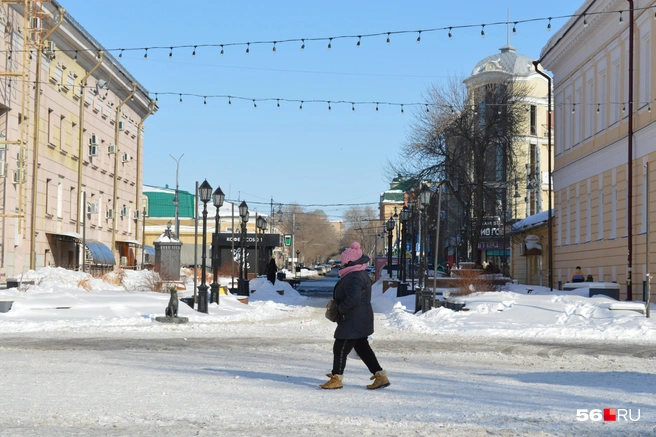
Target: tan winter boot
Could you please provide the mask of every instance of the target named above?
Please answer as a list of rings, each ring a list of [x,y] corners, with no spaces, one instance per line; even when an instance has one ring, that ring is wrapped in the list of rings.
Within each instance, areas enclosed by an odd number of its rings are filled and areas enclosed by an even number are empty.
[[[374,380],[374,381],[371,385],[367,385],[367,389],[372,389],[370,390],[377,389],[387,387],[391,384],[390,383],[384,370],[379,371],[377,373],[369,379]]]
[[[330,378],[328,382],[325,383],[320,385],[320,388],[325,389],[340,389],[344,386],[342,385],[343,375],[334,375],[330,373],[325,375],[329,377]]]

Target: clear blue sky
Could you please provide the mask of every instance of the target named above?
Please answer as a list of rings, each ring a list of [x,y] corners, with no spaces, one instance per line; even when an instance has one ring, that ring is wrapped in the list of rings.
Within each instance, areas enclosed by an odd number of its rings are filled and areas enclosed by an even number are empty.
[[[335,39],[329,51],[325,41],[307,43],[303,52],[298,42],[277,44],[275,55],[271,45],[251,45],[247,56],[245,46],[225,46],[225,56],[219,56],[220,48],[198,48],[194,58],[191,48],[175,50],[171,59],[168,50],[149,50],[147,60],[143,59],[144,51],[124,52],[121,62],[152,95],[158,94],[159,111],[146,121],[144,184],[175,187],[176,158],[184,153],[179,170],[179,187],[193,193],[196,181],[206,179],[214,187],[220,185],[229,199],[245,199],[251,208],[267,214],[271,197],[277,202],[305,205],[354,204],[377,204],[380,193],[390,186],[383,170],[388,160],[395,160],[413,121],[412,109],[407,107],[402,115],[398,106],[360,105],[353,112],[350,104],[333,104],[330,112],[325,103],[294,103],[258,102],[255,110],[252,101],[216,99],[185,97],[180,105],[178,93],[243,96],[252,99],[275,98],[283,99],[412,103],[423,102],[422,95],[429,86],[454,75],[469,75],[475,64],[507,43],[507,26],[490,24],[497,22],[516,21],[573,14],[583,1],[560,0],[533,2],[523,0],[451,2],[429,0],[379,1],[221,1],[115,0],[108,2],[81,0],[59,0],[66,10],[107,49],[117,48],[238,43],[324,37],[476,25],[467,29],[454,29],[451,41],[447,31],[423,32],[417,45],[417,33],[391,35],[391,44],[386,45],[386,36],[362,38],[361,47],[356,47],[357,38]],[[553,18],[551,32],[547,32],[547,20],[518,25],[511,42],[520,53],[536,58],[547,41],[567,20]],[[339,219],[344,207],[320,207],[333,219]],[[480,33],[485,22],[485,39]]]

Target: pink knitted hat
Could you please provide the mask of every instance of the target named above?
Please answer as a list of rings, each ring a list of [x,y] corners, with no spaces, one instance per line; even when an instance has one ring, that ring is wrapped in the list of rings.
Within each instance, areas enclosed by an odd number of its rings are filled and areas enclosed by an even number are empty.
[[[350,248],[348,248],[341,253],[340,259],[342,264],[345,264],[351,261],[357,260],[361,258],[363,254],[360,248],[360,244],[357,242],[353,242]]]

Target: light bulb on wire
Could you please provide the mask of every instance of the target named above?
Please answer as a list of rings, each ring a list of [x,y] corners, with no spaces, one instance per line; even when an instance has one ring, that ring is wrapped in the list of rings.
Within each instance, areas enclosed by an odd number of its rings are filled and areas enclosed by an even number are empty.
[[[356,48],[357,47],[359,48],[361,45],[361,36],[358,36],[358,40],[356,44]]]
[[[220,54],[222,57],[224,54],[224,47],[225,46],[221,45],[221,49]]]
[[[419,44],[421,40],[421,31],[418,31],[418,36],[416,40],[416,43]]]
[[[512,31],[514,36],[515,34],[516,36],[517,32],[516,25],[519,23],[515,22],[514,22]]]
[[[169,59],[170,58],[172,58],[173,54],[173,47],[170,47]]]
[[[145,60],[147,59],[148,55],[148,48],[145,48],[145,52],[143,58]]]
[[[452,27],[449,27],[448,37],[452,40],[453,38],[452,31]]]
[[[551,23],[552,17],[549,17],[548,20],[547,31],[550,31],[551,29]]]
[[[274,41],[273,44],[272,52],[275,54],[276,52],[276,41]]]
[[[247,43],[246,54],[248,55],[250,52],[250,42]]]
[[[300,49],[302,52],[305,48],[305,39],[300,40],[302,41],[302,45],[301,45]]]
[[[390,40],[390,32],[388,32],[387,35],[386,43],[389,45],[391,41]]]
[[[481,32],[479,33],[481,33],[481,37],[484,38],[485,38],[485,32],[484,30],[485,24],[482,24]]]
[[[332,36],[329,40],[328,47],[327,45],[328,50],[331,50],[332,46],[332,38],[333,40]]]

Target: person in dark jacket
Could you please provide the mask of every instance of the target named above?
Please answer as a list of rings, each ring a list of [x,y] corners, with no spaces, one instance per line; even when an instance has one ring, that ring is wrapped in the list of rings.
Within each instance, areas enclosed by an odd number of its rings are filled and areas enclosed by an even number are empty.
[[[271,258],[269,263],[267,264],[266,269],[266,275],[269,282],[273,285],[275,284],[277,269],[278,271],[277,266],[274,258]]]
[[[370,379],[374,381],[366,389],[377,389],[391,385],[385,372],[381,367],[368,341],[368,336],[374,333],[374,316],[371,304],[371,279],[365,270],[370,260],[368,256],[362,254],[359,242],[355,242],[341,254],[341,267],[338,273],[340,280],[335,286],[333,296],[338,306],[338,311],[340,315],[334,335],[333,358],[333,367],[331,373],[327,374],[329,381],[319,386],[323,389],[341,389],[347,356],[353,348],[373,375]]]
[[[575,283],[578,282],[584,282],[585,280],[585,276],[584,278],[583,273],[580,266],[576,266],[576,267],[572,275],[571,282]]]

